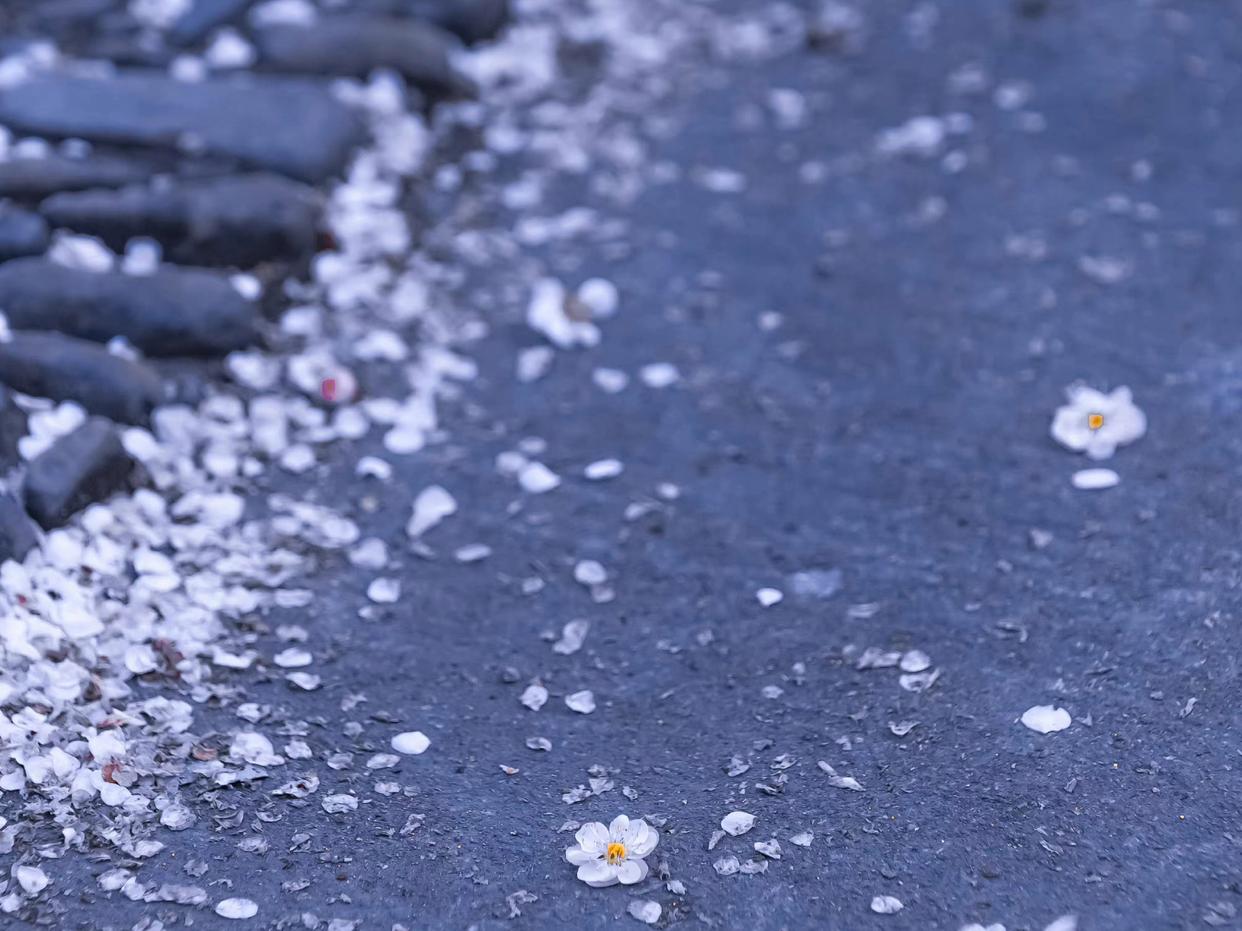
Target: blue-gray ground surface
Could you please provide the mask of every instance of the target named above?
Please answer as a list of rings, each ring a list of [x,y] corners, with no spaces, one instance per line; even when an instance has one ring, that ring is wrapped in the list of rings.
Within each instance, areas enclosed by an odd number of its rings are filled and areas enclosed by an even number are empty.
[[[599,927],[620,922],[635,896],[661,903],[660,927],[954,929],[972,922],[1035,930],[1070,912],[1084,931],[1232,926],[1242,898],[1238,730],[1242,387],[1238,175],[1242,154],[1242,63],[1237,4],[1052,1],[1048,3],[867,3],[867,40],[846,53],[804,48],[770,59],[703,65],[707,77],[661,103],[676,130],[646,156],[681,168],[630,206],[627,254],[563,242],[543,256],[554,271],[611,278],[624,298],[598,349],[559,353],[549,374],[531,385],[514,381],[513,356],[537,337],[510,318],[473,349],[481,376],[442,412],[449,440],[396,462],[397,479],[383,486],[352,474],[360,445],[297,490],[346,510],[401,556],[401,601],[360,619],[368,577],[342,559],[324,561],[309,608],[276,610],[263,624],[300,623],[313,633],[325,688],[305,694],[237,672],[247,698],[314,724],[307,741],[317,750],[385,751],[389,720],[427,732],[433,748],[384,775],[418,791],[386,798],[369,791],[374,773],[319,768],[322,795],[356,788],[363,804],[347,816],[270,800],[265,789],[220,789],[197,803],[222,815],[173,836],[143,878],[176,880],[187,858],[211,864],[203,883],[226,883],[262,904],[262,926],[349,917],[367,928]],[[1049,417],[1073,380],[1130,387],[1151,421],[1148,435],[1110,461],[1123,481],[1102,493],[1074,490],[1069,475],[1086,464],[1048,438]],[[608,820],[619,812],[658,816],[662,835],[643,886],[589,889],[563,860],[565,820]],[[82,865],[81,899],[66,880],[62,927],[128,927],[146,915],[205,928],[232,924],[207,912],[132,903],[99,891]],[[932,156],[875,156],[876,135],[922,114],[968,113],[971,125]],[[495,455],[534,435],[548,443],[542,458],[565,478],[555,493],[522,499],[496,476]],[[414,494],[433,481],[451,489],[461,509],[434,532],[434,560],[407,553],[404,526]],[[922,694],[900,689],[897,669],[856,670],[851,647],[926,651],[940,677]],[[677,365],[678,385],[604,393],[590,382],[598,365],[635,372],[652,361]],[[712,862],[775,836],[785,851],[762,875],[717,876]],[[570,570],[589,557],[615,575],[616,600],[597,605]],[[1028,706],[1064,706],[1075,719],[1069,730],[1042,736],[1016,723]],[[776,128],[768,101],[774,87],[799,91],[810,107],[801,126]],[[592,623],[583,649],[561,657],[541,635],[578,616]],[[791,573],[839,569],[841,590],[825,599],[795,595]],[[740,808],[759,817],[752,833],[706,848],[721,816]],[[616,788],[570,806],[560,796],[606,766]],[[704,167],[742,173],[745,189],[726,193],[697,182]],[[580,467],[605,456],[625,463],[617,480],[585,482]],[[969,61],[989,77],[979,93],[955,92],[950,77]],[[271,843],[264,857],[236,849],[237,836],[257,824]],[[535,714],[516,698],[538,676],[553,698]],[[599,707],[587,717],[567,710],[561,697],[589,687]],[[493,554],[478,565],[453,561],[454,547],[483,541]],[[859,793],[830,786],[819,759],[863,784]],[[765,585],[785,590],[784,602],[765,609],[754,596]],[[898,915],[873,914],[874,895],[901,898]],[[524,595],[520,580],[538,574],[547,587]],[[533,893],[511,919],[507,895]],[[525,748],[536,734],[553,742],[547,754]],[[626,506],[641,499],[654,506],[627,521]],[[415,812],[425,819],[408,837],[397,832]],[[552,191],[569,208],[589,193]],[[809,849],[787,842],[802,830],[815,834]],[[658,865],[686,891],[666,890]],[[918,722],[900,738],[889,722]],[[725,773],[735,754],[751,769]]]

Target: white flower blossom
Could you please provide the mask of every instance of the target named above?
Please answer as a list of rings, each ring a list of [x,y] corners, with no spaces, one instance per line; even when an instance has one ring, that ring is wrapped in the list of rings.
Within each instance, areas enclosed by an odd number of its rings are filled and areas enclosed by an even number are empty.
[[[1090,459],[1101,460],[1110,458],[1118,447],[1134,442],[1145,434],[1147,425],[1145,414],[1133,402],[1130,388],[1122,386],[1107,394],[1078,383],[1066,389],[1068,403],[1057,410],[1051,425],[1051,436],[1062,445],[1076,452],[1085,452]]]
[[[643,858],[650,854],[658,844],[659,834],[641,819],[631,820],[626,815],[619,815],[606,827],[601,821],[584,824],[575,835],[576,845],[566,849],[565,856],[568,862],[578,867],[577,878],[593,887],[605,887],[619,883],[629,885],[640,882],[648,875],[648,866]]]

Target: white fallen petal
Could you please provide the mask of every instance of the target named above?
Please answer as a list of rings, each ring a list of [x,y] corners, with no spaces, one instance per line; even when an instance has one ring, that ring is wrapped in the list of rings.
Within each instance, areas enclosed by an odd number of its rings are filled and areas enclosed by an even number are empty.
[[[457,501],[444,487],[432,485],[420,492],[413,505],[413,510],[406,528],[407,535],[412,538],[417,538],[457,511]]]
[[[536,683],[531,683],[523,692],[520,698],[521,703],[532,711],[538,711],[548,700],[548,692],[546,688],[540,684]]]
[[[394,579],[381,577],[373,580],[369,585],[367,591],[367,597],[373,602],[379,604],[393,604],[399,599],[401,589],[400,582]]]
[[[630,916],[646,924],[655,924],[659,919],[662,913],[662,908],[658,902],[647,900],[633,900],[628,904],[627,911]]]
[[[409,755],[419,755],[426,751],[430,744],[429,738],[420,731],[403,732],[393,737],[391,741],[392,748],[399,753]]]
[[[21,865],[15,869],[14,874],[18,883],[28,895],[36,895],[49,885],[49,880],[45,872],[40,867],[25,865]]]
[[[593,481],[605,480],[619,476],[624,470],[623,464],[619,460],[610,458],[594,461],[586,466],[583,473],[586,478]]]
[[[785,596],[780,590],[773,588],[761,588],[756,591],[756,598],[763,607],[771,607],[781,602]]]
[[[895,914],[903,909],[904,906],[900,899],[890,895],[876,895],[871,902],[871,910],[876,913],[888,915]]]
[[[589,621],[578,619],[567,623],[563,626],[561,639],[552,645],[553,652],[562,655],[571,655],[579,650],[584,642],[590,626]]]
[[[1091,468],[1077,471],[1073,474],[1071,480],[1074,487],[1081,490],[1101,490],[1116,486],[1120,481],[1120,476],[1114,470],[1106,468]]]
[[[533,494],[542,494],[553,490],[559,486],[561,482],[560,477],[543,463],[535,461],[527,463],[518,473],[518,481],[524,491]]]
[[[246,919],[254,917],[258,912],[258,905],[251,900],[243,898],[229,898],[221,901],[216,905],[214,911],[218,916],[229,919]]]
[[[594,696],[592,690],[582,690],[566,696],[565,703],[571,710],[583,714],[590,714],[595,710],[596,705]]]
[[[733,811],[726,815],[720,823],[722,829],[731,836],[739,836],[746,833],[753,828],[757,818],[748,812],[740,811]]]
[[[1021,723],[1028,728],[1042,734],[1058,732],[1068,728],[1072,722],[1071,716],[1065,709],[1047,705],[1030,707],[1021,717]]]

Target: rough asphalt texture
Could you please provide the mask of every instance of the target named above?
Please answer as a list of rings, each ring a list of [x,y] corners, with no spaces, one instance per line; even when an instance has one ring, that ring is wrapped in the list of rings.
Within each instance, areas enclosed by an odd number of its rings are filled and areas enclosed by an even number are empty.
[[[327,687],[306,695],[238,673],[248,698],[311,722],[315,750],[383,751],[388,726],[345,737],[345,722],[388,716],[429,733],[433,748],[390,775],[418,792],[386,799],[369,791],[372,774],[324,770],[320,796],[354,785],[366,801],[347,817],[227,788],[201,800],[240,820],[161,836],[170,849],[143,871],[148,882],[196,857],[263,907],[263,926],[307,912],[417,928],[631,926],[624,909],[635,896],[662,903],[662,927],[955,929],[972,920],[1034,930],[1071,911],[1089,931],[1196,928],[1242,904],[1237,691],[1242,354],[1237,300],[1242,248],[1235,197],[1242,131],[1239,21],[1225,5],[1067,2],[944,5],[924,47],[909,38],[911,3],[868,3],[869,41],[852,57],[806,52],[718,71],[724,78],[669,104],[686,125],[655,154],[682,167],[683,179],[649,191],[632,210],[632,255],[613,260],[580,243],[548,258],[567,272],[611,277],[625,301],[599,350],[559,354],[550,375],[531,386],[514,382],[513,355],[535,337],[506,319],[477,350],[482,376],[444,416],[451,441],[399,462],[399,480],[384,486],[352,476],[353,455],[318,475],[306,495],[354,501],[361,524],[401,553],[411,496],[432,481],[449,487],[463,508],[430,539],[440,558],[403,557],[403,599],[368,621],[357,614],[369,575],[327,561],[311,609],[276,611],[265,624],[301,623],[338,655],[318,668]],[[1047,425],[1065,384],[1130,385],[1151,420],[1150,435],[1111,462],[1124,480],[1112,491],[1078,492],[1068,478],[1083,463],[1048,440]],[[589,890],[563,860],[564,820],[608,820],[619,811],[667,818],[644,886]],[[914,115],[969,111],[969,168],[953,175],[936,160],[847,159]],[[238,926],[206,912],[131,903],[99,891],[83,863],[81,900],[64,899],[72,927],[127,928],[146,916],[207,928]],[[1047,128],[1024,132],[1017,113],[945,89],[960,62],[977,61],[999,81],[1026,80]],[[511,511],[518,494],[495,476],[494,455],[533,435],[566,484]],[[900,690],[897,670],[854,670],[847,646],[925,649],[942,675],[923,695]],[[654,360],[676,363],[684,381],[660,392],[636,384],[614,397],[590,385],[593,366],[636,369]],[[813,114],[800,130],[746,124],[774,86],[803,91]],[[775,836],[786,852],[763,876],[716,876],[712,861]],[[570,575],[579,558],[597,558],[616,576],[617,600],[597,606]],[[840,568],[843,589],[827,601],[794,597],[786,576],[810,568]],[[1075,725],[1043,737],[1015,723],[1031,704],[1065,706]],[[593,622],[583,651],[559,657],[541,635],[578,616]],[[615,770],[616,790],[572,806],[561,801],[595,763]],[[721,195],[692,183],[695,166],[735,168],[748,178],[744,192]],[[719,818],[738,807],[759,816],[754,832],[705,849]],[[1133,273],[1106,285],[1079,270],[1082,255],[1124,258]],[[630,523],[622,513],[665,481],[681,486],[681,497]],[[571,476],[605,455],[626,463],[620,479],[593,484]],[[1041,261],[1013,255],[1006,238],[1035,232],[1048,244]],[[758,792],[780,754],[795,759],[782,794]],[[535,715],[516,696],[537,675],[554,697]],[[483,540],[494,554],[476,566],[453,562],[453,548]],[[568,711],[563,695],[592,688],[600,707],[588,717]],[[248,826],[268,836],[267,856],[238,851],[235,836]],[[862,782],[863,793],[830,788],[817,759]],[[511,921],[505,897],[524,888],[539,897]],[[753,594],[764,585],[786,589],[786,601],[765,610]],[[868,910],[879,893],[904,901],[893,917]],[[657,880],[657,862],[688,889],[674,896]],[[829,166],[817,184],[798,177],[808,159]],[[412,812],[427,816],[412,837],[394,836]],[[737,778],[724,773],[734,753],[753,765]],[[549,584],[524,596],[519,580],[538,573]],[[785,321],[768,333],[756,321],[771,309]],[[809,850],[786,842],[802,829],[816,834]],[[552,753],[526,750],[531,735],[550,738]],[[1029,543],[1034,528],[1054,535],[1043,550]],[[340,700],[361,691],[368,701],[344,712]],[[902,739],[888,722],[920,722]]]

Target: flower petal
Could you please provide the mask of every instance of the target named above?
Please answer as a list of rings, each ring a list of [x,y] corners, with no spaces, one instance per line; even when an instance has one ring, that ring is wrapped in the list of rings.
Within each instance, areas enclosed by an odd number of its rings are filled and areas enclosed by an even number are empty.
[[[644,836],[647,828],[646,822],[641,818],[631,820],[619,838],[620,842],[624,844],[628,850],[638,841]]]
[[[567,861],[576,866],[581,866],[587,863],[599,860],[603,857],[604,853],[596,851],[588,851],[578,846],[566,848],[565,857]]]
[[[1104,460],[1112,457],[1116,450],[1118,444],[1115,438],[1102,431],[1090,437],[1086,446],[1085,451],[1089,458],[1098,461]]]
[[[575,835],[575,839],[584,851],[601,854],[606,851],[609,840],[608,829],[601,822],[590,822],[582,826]]]
[[[640,858],[647,856],[655,849],[659,841],[659,833],[641,821],[637,822],[643,825],[643,832],[631,843],[627,844],[627,853],[629,857]]]
[[[577,878],[590,886],[597,888],[615,885],[618,881],[618,869],[601,860],[596,860],[578,867]]]
[[[630,824],[630,820],[627,815],[622,814],[613,819],[608,829],[609,841],[624,843],[624,836]]]
[[[648,867],[645,860],[638,858],[624,860],[616,869],[617,879],[623,884],[629,885],[641,882],[648,875]]]
[[[1084,449],[1090,440],[1092,433],[1087,422],[1087,413],[1072,407],[1066,406],[1058,409],[1052,423],[1050,432],[1053,439],[1071,450],[1080,451]]]

